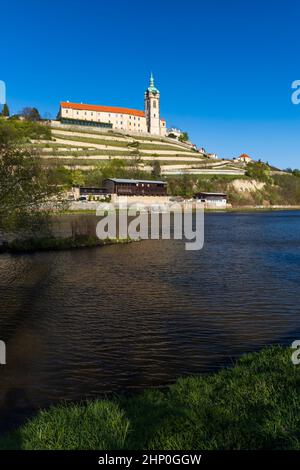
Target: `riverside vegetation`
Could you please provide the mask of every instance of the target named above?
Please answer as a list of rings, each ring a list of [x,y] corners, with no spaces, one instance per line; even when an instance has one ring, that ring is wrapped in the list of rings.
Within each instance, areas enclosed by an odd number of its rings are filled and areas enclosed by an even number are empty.
[[[291,363],[291,350],[280,347],[269,347],[258,353],[247,354],[241,357],[233,368],[222,369],[219,373],[181,378],[165,390],[157,389],[147,390],[140,394],[129,396],[116,395],[111,397],[77,404],[61,404],[40,412],[18,429],[0,438],[0,449],[95,449],[100,450],[123,449],[207,450],[214,449],[295,449],[300,450],[300,367]]]
[[[65,240],[55,240],[51,233],[51,214],[65,211],[68,207],[64,197],[65,191],[76,185],[101,186],[104,179],[112,177],[156,179],[160,177],[160,160],[153,160],[151,173],[144,171],[141,167],[141,158],[138,153],[129,160],[114,159],[98,164],[92,169],[85,171],[72,166],[67,168],[57,159],[47,163],[40,157],[39,144],[31,144],[31,140],[51,140],[51,128],[44,123],[0,118],[0,229],[3,234],[9,234],[16,239],[15,243],[7,242],[2,249],[21,250],[21,245],[26,250],[50,248],[52,244],[53,249],[84,246],[84,238],[73,237]],[[234,176],[208,175],[192,175],[170,176],[165,178],[168,183],[168,193],[173,196],[192,197],[196,191],[221,191],[228,193],[228,201],[234,207],[252,206],[261,205],[267,207],[274,205],[282,205],[291,206],[300,205],[300,172],[296,170],[279,174],[272,172],[270,166],[261,162],[248,163],[246,175],[238,178]],[[86,234],[86,246],[99,245],[99,241],[91,239],[91,234]],[[245,185],[246,190],[240,190],[241,182]]]

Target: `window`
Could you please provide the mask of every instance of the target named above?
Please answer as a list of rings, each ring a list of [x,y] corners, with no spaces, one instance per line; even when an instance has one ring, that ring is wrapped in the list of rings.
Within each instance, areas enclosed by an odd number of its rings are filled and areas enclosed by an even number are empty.
[[[68,113],[68,110],[66,110],[66,113]]]
[[[153,108],[154,108],[158,107],[156,105],[156,100],[154,100],[153,103]]]

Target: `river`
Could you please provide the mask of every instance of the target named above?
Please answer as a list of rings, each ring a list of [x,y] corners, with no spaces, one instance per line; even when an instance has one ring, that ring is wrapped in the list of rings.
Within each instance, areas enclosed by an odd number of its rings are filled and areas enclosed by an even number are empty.
[[[289,344],[300,336],[300,212],[284,211],[280,212],[234,213],[210,213],[205,216],[205,245],[201,251],[185,251],[183,241],[151,240],[117,246],[28,254],[0,254],[0,338],[7,343],[7,365],[0,365],[0,410],[8,416],[22,414],[57,402],[97,397],[108,392],[131,392],[154,386],[164,386],[173,382],[180,376],[215,371],[225,365],[231,365],[238,356],[274,343]]]

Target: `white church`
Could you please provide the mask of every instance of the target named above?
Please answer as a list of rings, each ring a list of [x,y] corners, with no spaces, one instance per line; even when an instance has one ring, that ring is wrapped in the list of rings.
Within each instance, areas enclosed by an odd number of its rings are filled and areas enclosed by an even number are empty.
[[[144,111],[126,108],[85,104],[81,103],[61,102],[58,117],[62,124],[91,126],[126,131],[130,133],[149,133],[153,135],[166,136],[166,121],[160,117],[160,91],[155,87],[153,75],[151,72],[150,84],[145,92],[144,99]]]

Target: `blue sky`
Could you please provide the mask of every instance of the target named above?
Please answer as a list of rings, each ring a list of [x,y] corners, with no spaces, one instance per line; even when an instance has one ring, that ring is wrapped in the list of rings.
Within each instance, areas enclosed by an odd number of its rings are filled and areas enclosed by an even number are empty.
[[[37,106],[42,115],[49,113],[53,116],[57,114],[59,101],[66,100],[143,109],[143,95],[152,69],[161,95],[161,115],[167,119],[167,125],[175,124],[188,132],[193,142],[222,157],[232,157],[244,152],[283,168],[300,166],[300,107],[291,103],[291,83],[300,78],[299,43],[300,3],[289,1],[188,0],[184,2],[175,0],[128,0],[111,2],[100,0],[43,2],[34,0],[24,1],[12,0],[1,4],[1,50],[0,79],[6,82],[8,103],[12,112],[17,112],[25,106]]]

